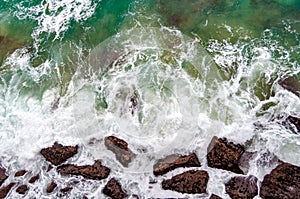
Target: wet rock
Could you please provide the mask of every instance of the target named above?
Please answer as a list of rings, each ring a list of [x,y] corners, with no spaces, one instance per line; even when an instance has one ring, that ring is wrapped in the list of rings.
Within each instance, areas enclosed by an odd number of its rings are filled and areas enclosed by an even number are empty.
[[[19,170],[21,171],[17,171],[14,176],[17,177],[19,177],[25,175],[27,172],[27,170]]]
[[[65,192],[70,192],[73,188],[68,186],[66,187],[65,187],[61,189],[60,188],[60,192],[67,193]]]
[[[63,163],[68,159],[74,156],[78,151],[78,146],[64,146],[60,144],[56,143],[53,143],[55,144],[51,147],[45,148],[40,151],[40,152],[46,159],[48,161],[57,166]]]
[[[300,167],[288,163],[284,163],[279,165],[268,174],[265,176],[261,185],[260,195],[263,199],[276,198],[292,199],[300,198]]]
[[[0,187],[2,185],[4,181],[8,178],[8,175],[6,173],[5,167],[4,169],[1,165],[0,167]]]
[[[180,167],[200,167],[201,165],[195,153],[191,153],[193,154],[185,155],[180,155],[176,154],[170,155],[164,158],[159,160],[154,164],[153,168],[153,172],[155,176],[162,175],[170,171]]]
[[[116,158],[124,167],[128,167],[128,165],[132,160],[135,156],[135,154],[128,148],[128,144],[125,141],[114,136],[109,136],[105,138],[105,146],[115,154]]]
[[[162,184],[162,188],[166,190],[171,190],[182,193],[197,194],[206,192],[207,184],[209,179],[209,175],[206,171],[198,170],[191,170],[175,176],[170,179],[166,180],[163,180]]]
[[[53,180],[47,188],[46,191],[48,193],[52,193],[57,186],[57,185]]]
[[[283,87],[285,89],[291,92],[297,96],[300,97],[300,84],[296,77],[297,76],[291,76],[284,78],[278,81],[279,85]]]
[[[222,198],[214,194],[212,194],[209,199],[222,199]]]
[[[23,195],[27,192],[29,188],[28,189],[27,185],[20,185],[16,190],[16,192]]]
[[[246,177],[240,176],[231,178],[225,185],[225,189],[229,196],[233,199],[251,199],[255,197],[258,194],[257,179],[256,177],[251,175]]]
[[[243,174],[243,172],[239,167],[238,163],[240,158],[244,152],[245,151],[244,146],[243,146],[239,144],[234,144],[233,142],[229,142],[226,138],[221,138],[213,137],[208,149],[207,160],[209,168],[210,167],[226,170],[231,171],[238,174]]]
[[[113,178],[109,180],[108,183],[107,183],[102,191],[103,193],[104,194],[112,198],[113,199],[122,199],[127,197],[128,196],[123,190],[120,183],[115,179]]]
[[[250,161],[254,159],[256,156],[257,158],[257,152],[244,152],[241,156],[238,162],[239,169],[240,168],[243,172],[244,173],[248,173],[248,171],[250,167]]]
[[[101,162],[100,160],[96,160],[94,164],[92,165],[77,166],[72,164],[68,164],[62,165],[57,168],[58,172],[62,175],[79,175],[84,177],[84,178],[96,180],[101,180],[107,178],[110,172],[110,170],[108,167],[102,166]]]
[[[32,184],[36,182],[38,179],[39,181],[39,174],[36,175],[30,178],[28,182]]]
[[[300,118],[292,116],[288,116],[286,120],[291,123],[295,126],[298,132],[300,132]]]
[[[51,171],[53,168],[52,164],[51,166],[50,164],[47,169],[47,172]]]
[[[10,191],[14,186],[16,183],[12,183],[8,184],[8,185],[1,188],[0,189],[0,197],[1,199],[6,197]]]

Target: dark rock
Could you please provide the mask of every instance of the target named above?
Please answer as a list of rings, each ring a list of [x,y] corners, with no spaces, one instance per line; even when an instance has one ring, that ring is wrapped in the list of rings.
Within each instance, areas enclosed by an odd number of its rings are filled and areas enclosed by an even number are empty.
[[[47,172],[51,171],[53,168],[52,164],[51,166],[50,164],[47,169]]]
[[[66,187],[65,187],[61,189],[60,188],[60,192],[67,193],[65,192],[70,192],[73,188],[68,186]]]
[[[128,148],[128,144],[125,141],[114,136],[109,136],[105,138],[105,146],[115,154],[116,158],[123,166],[128,167],[128,165],[132,160],[135,156],[135,154]]]
[[[48,161],[57,166],[57,165],[61,164],[66,161],[70,158],[77,154],[78,150],[78,146],[64,146],[60,144],[56,143],[53,143],[55,144],[51,147],[45,148],[40,151],[40,152],[46,159]]]
[[[0,166],[0,187],[2,185],[4,181],[8,178],[8,174],[7,176],[6,172],[5,168],[4,168]]]
[[[0,189],[0,198],[2,199],[6,197],[10,191],[14,186],[16,183],[12,183],[8,184],[8,185],[1,188]]]
[[[214,194],[212,194],[209,199],[222,199],[222,198]]]
[[[268,174],[265,176],[261,185],[260,195],[263,199],[280,198],[289,199],[293,199],[300,198],[300,167],[288,163],[284,163],[279,165]]]
[[[206,192],[207,184],[209,179],[209,175],[206,171],[196,170],[191,170],[175,176],[170,179],[166,180],[163,180],[162,184],[162,188],[166,190],[171,190],[182,193],[197,194]]]
[[[19,170],[21,171],[17,171],[14,176],[17,177],[19,177],[24,175],[28,172],[25,170]]]
[[[38,179],[39,181],[39,174],[37,174],[37,175],[30,178],[28,182],[32,184],[36,182]]]
[[[257,179],[256,177],[251,175],[251,176],[244,177],[240,176],[231,178],[225,185],[225,189],[226,191],[232,199],[251,199],[255,197],[258,194]]]
[[[238,163],[241,156],[244,152],[245,151],[244,146],[243,146],[239,144],[235,144],[232,142],[228,142],[226,138],[221,138],[213,137],[213,138],[208,148],[208,152],[207,157],[208,166],[211,167],[226,170],[231,171],[238,174],[243,174],[243,171],[239,168]]]
[[[25,195],[24,194],[28,191],[29,187],[28,189],[27,185],[20,185],[16,190],[17,193]]]
[[[290,76],[288,77],[287,77],[278,81],[279,85],[283,87],[285,89],[291,92],[297,96],[299,97],[300,95],[300,84],[296,77],[297,76]]]
[[[155,176],[162,175],[170,171],[180,167],[200,167],[201,165],[195,153],[193,153],[189,155],[177,155],[179,154],[170,155],[164,158],[159,160],[154,164],[153,168],[153,172]]]
[[[115,179],[113,178],[109,180],[108,183],[107,183],[102,191],[104,194],[112,198],[113,199],[122,199],[127,197],[128,196],[123,190],[120,183]]]
[[[101,162],[102,161],[98,160],[92,165],[77,166],[72,164],[68,164],[62,165],[57,168],[58,172],[62,175],[79,175],[84,177],[84,178],[96,180],[101,180],[107,178],[110,172],[110,170],[108,167],[102,166]]]
[[[248,173],[248,171],[250,167],[250,161],[254,159],[256,156],[257,158],[257,152],[247,152],[247,151],[243,153],[240,158],[238,162],[239,169],[240,168],[243,172],[244,173]]]
[[[288,116],[287,118],[287,122],[288,121],[293,124],[296,128],[299,133],[300,131],[300,118],[292,116]]]
[[[52,193],[57,186],[57,185],[53,180],[47,188],[46,191],[48,193]]]

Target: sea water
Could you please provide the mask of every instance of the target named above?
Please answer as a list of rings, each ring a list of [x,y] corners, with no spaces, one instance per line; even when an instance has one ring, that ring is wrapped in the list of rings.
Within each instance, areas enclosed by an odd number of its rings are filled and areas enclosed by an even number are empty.
[[[293,75],[299,79],[300,27],[300,1],[259,0],[180,0],[43,0],[27,1],[11,0],[0,0],[0,139],[1,163],[12,175],[7,181],[12,180],[14,172],[25,168],[33,173],[41,173],[39,182],[31,187],[25,198],[80,198],[84,195],[90,198],[103,198],[101,191],[107,181],[80,181],[68,195],[49,195],[44,190],[53,178],[61,188],[75,180],[59,176],[53,171],[45,172],[46,163],[39,153],[42,148],[50,146],[56,141],[65,145],[80,145],[80,153],[68,161],[77,165],[90,164],[98,158],[112,170],[111,175],[119,180],[125,190],[142,198],[158,198],[171,197],[204,198],[213,193],[227,199],[224,184],[234,175],[225,171],[209,168],[206,164],[207,147],[213,136],[225,137],[237,143],[247,143],[247,150],[263,154],[268,152],[287,162],[300,166],[300,137],[298,132],[283,125],[283,118],[289,115],[299,116],[300,106],[299,98],[279,85],[278,80]],[[194,151],[199,158],[203,169],[207,170],[210,176],[206,195],[190,195],[161,190],[160,181],[185,170],[179,169],[157,179],[158,183],[151,184],[153,164],[157,159],[173,153],[186,154]],[[113,135],[127,141],[130,147],[137,155],[128,168],[124,168],[104,146],[103,137]],[[257,176],[260,180],[273,168],[260,165],[252,161],[248,173]],[[10,198],[21,198],[17,193],[11,192]],[[27,181],[28,175],[22,180]]]

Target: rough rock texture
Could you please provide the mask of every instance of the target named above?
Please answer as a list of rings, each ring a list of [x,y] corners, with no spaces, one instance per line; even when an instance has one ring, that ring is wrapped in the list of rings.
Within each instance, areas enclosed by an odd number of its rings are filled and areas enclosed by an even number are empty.
[[[297,76],[292,76],[288,77],[284,79],[279,80],[279,82],[278,82],[280,86],[281,86],[285,89],[293,93],[297,96],[299,97],[300,95],[300,84],[296,77]]]
[[[25,170],[19,170],[21,171],[17,171],[14,176],[17,177],[19,177],[24,175],[28,172]]]
[[[62,165],[57,168],[58,172],[63,175],[80,175],[87,179],[100,180],[107,178],[110,172],[110,170],[108,167],[102,166],[101,162],[100,160],[96,160],[94,164],[92,165],[76,166],[78,165],[68,164]]]
[[[47,193],[52,193],[57,186],[57,185],[53,180],[48,186],[46,190]]]
[[[65,187],[61,189],[60,188],[60,192],[67,193],[65,192],[70,192],[73,188],[68,186],[66,187]]]
[[[6,170],[2,167],[0,165],[0,187],[2,185],[4,181],[8,178],[8,175],[6,175]]]
[[[115,154],[116,158],[124,167],[128,167],[128,165],[132,160],[135,156],[135,154],[128,148],[128,144],[125,141],[114,136],[109,136],[105,138],[105,146]]]
[[[214,194],[212,194],[209,199],[222,199],[222,198]]]
[[[206,171],[198,170],[191,170],[175,176],[170,179],[166,180],[163,180],[162,184],[162,188],[166,190],[171,190],[182,193],[196,194],[200,193],[204,193],[206,192],[207,184],[209,179],[209,175]]]
[[[28,182],[32,184],[36,182],[38,179],[39,181],[39,174],[36,175],[30,178]]]
[[[27,185],[20,185],[16,190],[17,193],[24,195],[28,190],[29,189]]]
[[[235,144],[232,142],[228,142],[226,138],[221,138],[213,137],[208,149],[207,160],[209,168],[210,167],[226,170],[231,171],[238,174],[243,174],[243,171],[238,167],[239,160],[241,156],[244,152],[245,151],[244,146],[243,146],[239,144]]]
[[[127,197],[128,196],[122,189],[121,184],[115,179],[113,178],[109,180],[108,183],[107,183],[102,191],[104,194],[112,198],[113,199],[122,199]]]
[[[284,163],[279,165],[268,174],[265,176],[261,185],[260,196],[264,199],[279,198],[290,199],[294,198],[292,199],[300,198],[300,167],[288,163]]]
[[[46,159],[48,161],[57,166],[63,163],[68,159],[76,154],[77,154],[78,148],[78,146],[64,146],[60,144],[56,143],[53,143],[55,144],[51,147],[45,148],[40,151],[40,152]]]
[[[16,183],[12,183],[8,184],[8,185],[1,188],[0,189],[0,197],[1,199],[6,197],[10,191],[14,186]]]
[[[166,173],[179,167],[200,167],[201,165],[195,153],[193,153],[189,155],[184,155],[184,156],[176,154],[172,155],[170,155],[164,158],[159,160],[154,164],[153,168],[153,172],[155,176],[162,175]]]
[[[226,191],[232,199],[251,199],[255,197],[258,194],[257,179],[256,177],[251,175],[251,176],[244,177],[240,176],[231,178],[225,185],[225,189]]]
[[[299,133],[300,131],[300,118],[292,116],[288,116],[287,118],[287,122],[288,121],[293,124],[296,128]]]

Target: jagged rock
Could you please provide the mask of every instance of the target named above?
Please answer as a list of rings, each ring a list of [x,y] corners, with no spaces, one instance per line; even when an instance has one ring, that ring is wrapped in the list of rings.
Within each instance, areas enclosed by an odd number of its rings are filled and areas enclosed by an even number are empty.
[[[162,188],[166,190],[171,190],[182,193],[197,194],[206,192],[207,184],[209,179],[209,175],[206,171],[198,170],[191,170],[175,176],[170,179],[166,180],[163,180],[162,184]]]
[[[46,190],[47,193],[52,193],[57,186],[57,185],[53,180],[49,185]]]
[[[261,185],[260,196],[264,199],[276,198],[293,199],[300,198],[300,167],[287,163],[282,163],[272,170],[270,174],[268,174],[265,176]]]
[[[1,188],[0,189],[0,197],[1,199],[6,197],[10,191],[14,186],[16,183],[12,183],[8,184],[8,185]]]
[[[60,188],[60,192],[67,193],[65,192],[70,192],[73,188],[68,186],[66,187],[65,187],[61,189]]]
[[[14,176],[17,177],[19,177],[25,175],[27,172],[27,170],[19,170],[21,171],[17,171]]]
[[[109,136],[105,138],[105,146],[115,154],[116,158],[123,166],[128,167],[128,165],[132,160],[135,156],[135,155],[128,147],[128,143],[123,140],[118,138],[114,136]]]
[[[299,133],[300,131],[300,118],[292,116],[288,116],[286,120],[293,124],[296,128]]]
[[[68,164],[62,165],[57,168],[58,172],[62,175],[79,175],[84,177],[84,178],[96,180],[101,180],[107,178],[110,172],[110,170],[108,167],[102,166],[101,162],[100,160],[96,160],[94,164],[92,165],[76,166],[78,165]]]
[[[222,198],[214,194],[212,194],[209,199],[222,199]]]
[[[40,152],[46,159],[48,161],[57,166],[63,163],[68,159],[74,156],[78,151],[78,146],[64,146],[60,144],[56,143],[53,143],[55,144],[51,147],[45,148],[40,151]]]
[[[102,191],[104,194],[112,198],[113,199],[122,199],[127,197],[128,196],[123,190],[121,184],[115,179],[113,178],[109,180],[108,183],[107,183]]]
[[[258,194],[257,179],[256,177],[251,175],[246,177],[240,176],[231,178],[225,185],[225,189],[226,191],[232,199],[251,199],[255,197]]]
[[[16,190],[17,193],[24,195],[28,190],[29,189],[27,185],[20,185]]]
[[[8,175],[6,173],[5,167],[4,169],[1,165],[0,167],[0,187],[2,185],[4,181],[8,178]]]
[[[36,182],[38,179],[39,181],[39,174],[36,175],[30,178],[28,182],[32,184]]]
[[[180,167],[200,167],[201,165],[195,153],[191,153],[193,154],[185,155],[179,155],[177,154],[169,155],[166,157],[157,161],[154,165],[153,168],[153,172],[155,176],[162,175],[170,171]]]
[[[297,96],[299,97],[300,95],[300,84],[296,77],[297,76],[289,76],[289,77],[282,79],[278,81],[279,85],[283,87],[285,89],[291,92]]]
[[[239,144],[234,144],[233,142],[229,142],[226,138],[221,138],[213,137],[208,149],[207,160],[209,168],[210,167],[226,170],[231,171],[238,174],[243,174],[243,171],[239,168],[238,163],[241,156],[244,152],[245,151],[244,146],[243,146]]]

